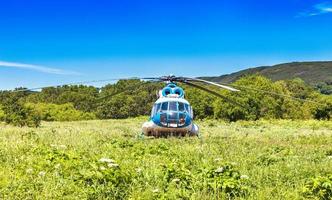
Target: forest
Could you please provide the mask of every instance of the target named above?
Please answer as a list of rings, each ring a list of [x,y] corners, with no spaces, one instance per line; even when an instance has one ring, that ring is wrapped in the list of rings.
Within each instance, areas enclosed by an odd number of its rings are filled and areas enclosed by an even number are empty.
[[[161,89],[166,84],[162,83],[145,82],[138,80],[121,80],[113,84],[108,84],[100,88],[83,85],[65,85],[57,87],[50,87],[44,88],[40,91],[31,91],[24,88],[18,88],[12,91],[0,91],[0,120],[12,125],[38,127],[41,121],[72,121],[98,119],[120,119],[140,116],[145,115],[149,115],[151,108],[157,97],[157,91]],[[221,119],[227,121],[271,119],[307,119],[330,120],[332,113],[332,95],[323,94],[320,90],[309,85],[300,79],[285,80],[273,81],[261,75],[256,74],[252,75],[244,76],[230,85],[240,90],[240,92],[231,92],[215,88],[208,86],[213,90],[224,96],[226,98],[219,98],[199,89],[189,87],[185,85],[179,84],[185,90],[186,98],[191,104],[194,110],[196,119]]]

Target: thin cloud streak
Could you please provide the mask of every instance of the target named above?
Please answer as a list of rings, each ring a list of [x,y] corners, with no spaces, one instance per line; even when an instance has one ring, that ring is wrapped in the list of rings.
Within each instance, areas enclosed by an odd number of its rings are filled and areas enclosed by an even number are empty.
[[[326,14],[332,13],[332,3],[330,2],[325,2],[323,3],[315,4],[311,10],[309,11],[299,13],[296,17],[309,17],[321,15]]]
[[[79,73],[74,71],[70,71],[54,68],[30,64],[18,63],[12,62],[0,61],[0,67],[4,67],[15,68],[31,70],[41,72],[50,74],[65,75],[82,75]]]

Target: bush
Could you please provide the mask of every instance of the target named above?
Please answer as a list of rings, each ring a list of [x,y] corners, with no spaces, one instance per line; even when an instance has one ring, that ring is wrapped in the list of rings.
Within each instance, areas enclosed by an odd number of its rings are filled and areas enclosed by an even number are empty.
[[[40,125],[41,120],[39,115],[32,109],[28,107],[26,107],[19,102],[17,101],[11,101],[13,102],[8,102],[4,107],[3,105],[3,110],[4,116],[3,114],[3,119],[6,123],[21,127],[25,126],[32,127],[39,127]]]
[[[100,160],[90,164],[89,168],[86,168],[79,171],[79,175],[76,181],[81,181],[85,187],[90,188],[88,191],[88,199],[94,199],[98,197],[102,199],[125,199],[130,193],[130,184],[132,183],[133,175],[127,170],[121,168],[114,160],[106,158],[101,158]]]
[[[303,189],[303,192],[304,196],[312,198],[317,198],[323,200],[327,200],[332,199],[332,175],[330,175],[323,177],[324,176],[319,176],[308,181]]]
[[[319,102],[322,104],[315,107],[317,108],[313,111],[314,117],[315,119],[324,120],[330,120],[332,115],[332,98],[329,97],[331,96],[323,96],[319,98]]]
[[[235,197],[243,197],[247,195],[249,186],[248,176],[244,175],[241,175],[239,171],[231,164],[225,164],[220,167],[214,167],[212,166],[199,169],[189,168],[191,167],[175,162],[173,162],[163,166],[163,191],[165,195],[171,199],[190,199],[194,196],[191,195],[197,191],[201,191],[210,194],[212,193],[215,197],[223,199],[227,199]]]
[[[242,196],[242,197],[246,195],[248,191],[248,185],[247,181],[248,177],[245,175],[241,175],[239,171],[235,169],[233,165],[231,164],[226,164],[221,167],[217,168],[213,168],[205,169],[202,171],[203,179],[201,182],[203,187],[201,188],[207,188],[212,192],[220,195],[227,198],[227,199],[238,196]]]
[[[3,107],[4,106],[0,105],[0,121],[4,121],[5,114],[3,108]]]
[[[87,120],[94,119],[96,118],[94,114],[92,113],[83,112],[75,109],[73,105],[70,103],[68,103],[60,105],[55,104],[37,103],[38,104],[31,103],[27,103],[26,106],[31,109],[35,111],[40,116],[41,120],[48,121],[70,121]]]

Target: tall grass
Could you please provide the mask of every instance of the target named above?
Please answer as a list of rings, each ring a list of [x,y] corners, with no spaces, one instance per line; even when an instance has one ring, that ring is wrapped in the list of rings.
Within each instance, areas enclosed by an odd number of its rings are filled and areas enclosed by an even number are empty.
[[[309,197],[324,198],[310,186],[310,182],[316,181],[318,177],[328,177],[332,172],[332,123],[327,121],[287,121],[289,120],[226,123],[221,121],[208,120],[199,122],[202,137],[155,139],[140,136],[140,127],[145,118],[117,120],[42,123],[41,128],[19,128],[0,124],[0,199],[105,199],[161,199],[213,199],[222,198],[259,199],[304,199]]]

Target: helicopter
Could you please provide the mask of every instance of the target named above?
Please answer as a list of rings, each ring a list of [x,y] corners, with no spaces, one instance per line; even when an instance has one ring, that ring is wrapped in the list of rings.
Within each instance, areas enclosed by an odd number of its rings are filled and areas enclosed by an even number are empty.
[[[177,82],[183,83],[196,88],[206,91],[215,95],[222,98],[227,98],[214,91],[194,83],[195,82],[199,82],[207,84],[212,85],[235,92],[240,91],[231,87],[200,79],[195,78],[181,77],[177,77],[173,75],[156,78],[146,78],[155,81],[162,81],[166,82],[166,86],[158,92],[158,97],[157,101],[153,105],[149,121],[145,122],[142,126],[142,133],[147,136],[161,137],[174,136],[199,136],[199,129],[198,125],[193,122],[194,116],[193,109],[190,104],[185,98],[185,93],[183,89],[177,85]]]
[[[153,105],[149,121],[144,123],[142,126],[142,133],[147,136],[155,136],[159,137],[162,136],[166,136],[170,134],[174,134],[184,136],[187,134],[192,135],[198,135],[199,129],[197,125],[193,123],[193,110],[188,101],[184,97],[185,94],[183,89],[177,86],[176,83],[171,82],[166,85],[163,89],[159,91],[158,95],[158,99]]]

